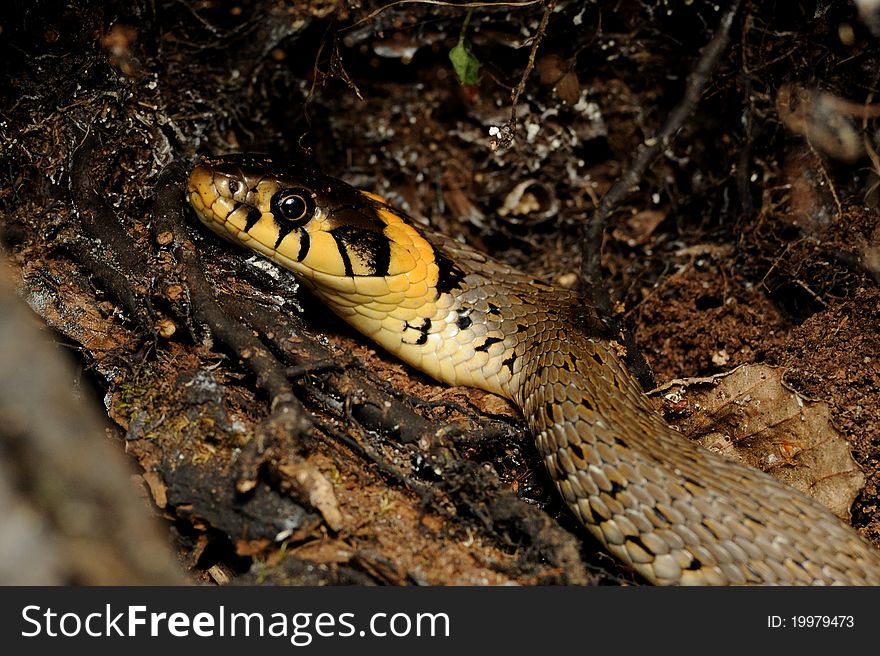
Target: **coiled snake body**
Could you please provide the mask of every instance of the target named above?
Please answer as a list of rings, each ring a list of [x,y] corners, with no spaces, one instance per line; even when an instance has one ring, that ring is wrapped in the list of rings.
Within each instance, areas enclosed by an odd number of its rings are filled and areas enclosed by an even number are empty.
[[[656,584],[880,584],[880,556],[874,548],[822,506],[758,470],[729,461],[694,444],[668,426],[653,409],[611,344],[603,321],[583,299],[571,292],[549,286],[451,239],[419,226],[372,194],[307,171],[279,166],[261,156],[229,156],[202,160],[189,177],[188,196],[200,219],[217,233],[252,248],[290,270],[340,317],[411,365],[447,384],[479,387],[509,398],[520,408],[536,438],[540,455],[568,507],[611,553]]]

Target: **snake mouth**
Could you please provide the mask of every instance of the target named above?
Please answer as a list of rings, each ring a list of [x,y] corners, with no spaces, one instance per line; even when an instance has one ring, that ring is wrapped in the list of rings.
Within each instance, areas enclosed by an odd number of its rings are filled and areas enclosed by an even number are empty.
[[[281,215],[287,208],[280,206],[276,199],[282,197],[286,188],[283,180],[273,173],[271,160],[267,158],[230,156],[216,159],[203,157],[188,178],[186,195],[199,220],[219,236],[230,242],[245,245],[284,267],[296,271],[307,278],[312,274],[308,265],[299,266],[310,250],[311,239],[303,224],[294,226]]]
[[[265,215],[260,206],[260,195],[256,188],[261,179],[252,175],[238,162],[226,158],[216,162],[209,158],[203,158],[188,177],[187,194],[189,201],[200,221],[221,237],[233,243],[250,242],[252,248],[274,258],[277,243],[273,249],[271,238],[274,228],[274,221],[272,227],[255,228]]]
[[[189,177],[186,192],[192,206],[200,220],[214,231],[230,232],[228,224],[228,217],[244,204],[236,200],[232,195],[228,194],[228,179],[225,180],[227,191],[226,195],[222,193],[215,170],[208,162],[204,160],[195,167]]]

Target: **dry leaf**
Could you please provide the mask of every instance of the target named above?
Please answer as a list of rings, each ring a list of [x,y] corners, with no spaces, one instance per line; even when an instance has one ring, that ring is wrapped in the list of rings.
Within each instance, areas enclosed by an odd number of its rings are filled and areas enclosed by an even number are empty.
[[[667,212],[658,210],[644,210],[639,212],[627,219],[624,225],[613,230],[612,236],[619,241],[624,242],[631,247],[644,244],[648,241],[655,230],[667,217]]]
[[[549,86],[555,84],[562,76],[566,74],[571,67],[565,59],[555,54],[549,54],[539,59],[539,80],[541,84]]]
[[[559,204],[553,186],[545,184],[535,179],[527,179],[516,184],[506,196],[502,204],[497,210],[497,214],[515,224],[521,223],[534,224],[555,217],[558,211]]]
[[[564,101],[570,104],[575,104],[580,97],[580,87],[578,78],[573,69],[573,62],[554,54],[544,56],[539,61],[539,80],[541,84],[553,86],[555,93]]]
[[[580,96],[580,88],[578,78],[574,72],[568,72],[554,85],[554,90],[558,97],[567,103],[572,105],[576,103]]]
[[[671,410],[681,418],[669,418],[681,431],[704,446],[737,461],[762,469],[794,488],[814,498],[845,520],[849,518],[851,504],[865,482],[865,477],[852,456],[849,443],[832,424],[828,405],[824,402],[808,400],[788,388],[783,381],[784,370],[764,365],[744,365],[727,374],[707,378],[675,380],[651,394],[662,397],[666,411]]]

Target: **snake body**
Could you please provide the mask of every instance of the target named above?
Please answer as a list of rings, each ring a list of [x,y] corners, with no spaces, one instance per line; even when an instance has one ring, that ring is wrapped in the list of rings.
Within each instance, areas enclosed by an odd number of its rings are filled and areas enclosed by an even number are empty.
[[[203,158],[190,175],[187,196],[200,219],[214,231],[259,252],[291,271],[338,315],[405,362],[447,384],[474,386],[505,396],[519,407],[535,436],[539,452],[566,505],[609,552],[655,584],[825,584],[880,585],[880,555],[867,541],[818,503],[760,471],[730,461],[687,440],[657,415],[614,347],[604,321],[586,301],[574,293],[548,285],[415,222],[374,195],[323,175],[276,164],[260,155]]]

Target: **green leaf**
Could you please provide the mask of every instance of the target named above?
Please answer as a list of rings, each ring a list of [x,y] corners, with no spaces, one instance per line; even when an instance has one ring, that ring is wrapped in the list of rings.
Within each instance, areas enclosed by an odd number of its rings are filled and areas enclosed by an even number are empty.
[[[458,77],[461,84],[466,85],[476,85],[478,81],[478,72],[480,64],[470,51],[467,45],[466,40],[462,37],[454,48],[449,51],[449,58]]]

